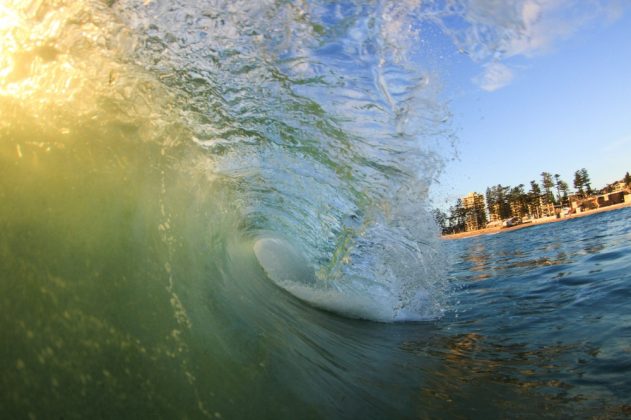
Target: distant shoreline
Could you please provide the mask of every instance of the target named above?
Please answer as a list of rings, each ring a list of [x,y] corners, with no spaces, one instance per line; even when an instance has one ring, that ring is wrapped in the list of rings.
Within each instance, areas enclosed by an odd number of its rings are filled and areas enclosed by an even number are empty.
[[[474,231],[464,232],[454,234],[442,235],[442,239],[448,240],[452,240],[472,237],[484,235],[488,235],[502,233],[540,225],[545,224],[565,221],[566,220],[588,216],[599,213],[617,210],[628,207],[631,207],[631,203],[621,203],[592,210],[588,210],[581,213],[571,215],[561,218],[557,218],[553,216],[534,220],[533,222],[525,223],[510,227],[499,227],[487,228]]]

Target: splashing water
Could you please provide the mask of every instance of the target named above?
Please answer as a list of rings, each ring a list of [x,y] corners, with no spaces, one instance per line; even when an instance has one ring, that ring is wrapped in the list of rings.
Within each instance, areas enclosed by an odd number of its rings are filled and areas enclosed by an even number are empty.
[[[269,235],[293,242],[292,252],[305,261],[303,271],[311,280],[308,301],[330,309],[329,299],[317,296],[338,296],[337,310],[346,301],[367,299],[360,314],[346,308],[346,314],[387,321],[434,317],[440,312],[439,291],[429,293],[441,276],[432,261],[435,256],[435,231],[423,209],[428,187],[440,167],[438,156],[424,146],[422,118],[434,127],[443,117],[425,76],[405,58],[414,32],[404,6],[383,5],[373,8],[357,5],[208,4],[204,2],[118,2],[111,4],[84,2],[51,6],[40,3],[5,9],[5,29],[11,41],[3,58],[7,69],[3,84],[5,108],[15,116],[33,115],[28,128],[60,133],[53,140],[39,141],[46,149],[71,147],[65,139],[88,126],[100,137],[103,131],[118,129],[130,147],[159,148],[159,159],[149,156],[141,168],[151,162],[158,167],[159,201],[167,200],[167,170],[193,180],[188,187],[208,195],[217,188],[230,196],[229,203],[215,203],[216,209],[240,220],[238,230],[230,234],[250,238],[262,247]],[[291,291],[290,283],[303,287],[305,278],[284,279],[276,282]],[[102,157],[89,150],[98,166]],[[169,225],[167,212],[160,226]],[[433,296],[419,304],[419,296]],[[14,142],[13,147],[32,147]]]
[[[312,306],[352,318],[385,322],[431,320],[443,316],[449,294],[436,227],[426,211],[429,187],[440,172],[451,135],[449,116],[440,87],[440,68],[431,65],[432,48],[422,42],[438,31],[481,62],[529,48],[525,42],[533,24],[525,1],[512,3],[503,16],[485,14],[482,2],[461,1],[341,2],[70,0],[5,0],[0,6],[0,236],[1,307],[0,338],[11,345],[2,355],[3,370],[0,414],[83,416],[99,408],[110,415],[219,416],[223,414],[273,416],[339,414],[339,403],[316,391],[328,386],[347,392],[348,382],[336,373],[315,376],[308,359],[329,373],[352,363],[351,380],[379,382],[403,374],[373,342],[376,326],[316,311]],[[387,402],[375,387],[350,391],[354,414],[408,414],[406,403]],[[369,397],[375,406],[361,404]]]

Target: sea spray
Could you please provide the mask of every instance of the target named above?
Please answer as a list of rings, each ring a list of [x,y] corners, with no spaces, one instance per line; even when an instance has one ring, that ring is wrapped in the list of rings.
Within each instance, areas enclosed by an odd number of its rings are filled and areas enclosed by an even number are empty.
[[[388,306],[392,317],[372,317],[364,312],[361,317],[384,320],[409,319],[399,315],[415,305],[411,296],[421,289],[440,301],[442,277],[431,258],[437,246],[431,219],[424,211],[429,184],[441,167],[440,160],[422,136],[432,136],[445,117],[440,115],[442,108],[435,98],[432,106],[433,87],[423,69],[415,70],[407,59],[414,31],[395,33],[414,17],[403,6],[385,5],[368,10],[363,5],[323,5],[211,4],[192,2],[162,3],[118,2],[114,11],[140,37],[133,55],[136,61],[152,71],[182,104],[179,115],[191,131],[191,141],[199,146],[209,177],[233,185],[244,228],[255,240],[262,231],[288,238],[315,275],[315,289],[335,290],[350,299],[359,299],[371,289],[390,297],[378,300],[373,306]],[[433,317],[441,303],[433,302],[411,318]]]
[[[425,210],[428,187],[440,168],[440,155],[423,136],[437,133],[426,128],[445,121],[428,76],[406,63],[405,46],[383,36],[394,17],[404,19],[395,6],[270,4],[138,1],[4,2],[0,9],[0,39],[7,40],[0,54],[0,160],[0,272],[2,276],[2,343],[11,343],[2,355],[2,416],[15,417],[20,415],[84,417],[100,412],[110,416],[253,416],[265,405],[269,416],[334,414],[338,405],[317,391],[327,384],[337,390],[345,389],[344,366],[360,367],[352,377],[389,382],[402,375],[395,356],[371,347],[377,326],[348,318],[360,318],[385,322],[436,319],[444,312],[445,280],[435,227]],[[395,413],[407,404],[385,402],[375,389],[360,390],[348,398],[361,415],[365,398],[382,404],[376,413]],[[273,238],[287,242],[264,257],[256,247]],[[314,375],[309,365],[324,367],[327,373]],[[357,349],[368,349],[367,355],[354,359]],[[349,351],[332,356],[333,346]]]

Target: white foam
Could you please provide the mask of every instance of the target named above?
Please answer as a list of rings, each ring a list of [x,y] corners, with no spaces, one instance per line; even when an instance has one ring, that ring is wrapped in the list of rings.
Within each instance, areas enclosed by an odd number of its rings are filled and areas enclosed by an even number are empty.
[[[254,252],[260,264],[270,279],[280,285],[290,282],[300,284],[315,284],[315,277],[313,271],[308,265],[306,261],[300,253],[287,241],[280,238],[269,237],[256,240],[253,248]]]
[[[429,320],[432,316],[419,309],[427,302],[427,293],[420,291],[416,294],[414,309],[402,307],[396,295],[381,287],[341,290],[331,285],[316,281],[315,274],[304,258],[296,248],[286,240],[275,237],[267,237],[258,240],[254,243],[253,250],[261,266],[271,281],[294,296],[315,307],[349,317],[384,322],[409,321]]]

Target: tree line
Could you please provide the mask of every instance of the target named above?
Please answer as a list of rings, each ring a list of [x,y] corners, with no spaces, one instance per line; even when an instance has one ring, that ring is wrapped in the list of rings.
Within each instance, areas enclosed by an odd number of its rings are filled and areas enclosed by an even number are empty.
[[[465,231],[468,223],[479,228],[485,227],[488,222],[487,212],[495,220],[505,220],[513,217],[522,218],[540,218],[554,214],[554,208],[558,206],[565,207],[570,207],[569,197],[570,191],[569,184],[561,179],[560,175],[542,171],[540,184],[535,180],[530,181],[529,190],[523,183],[513,187],[499,184],[487,188],[483,199],[476,200],[473,205],[466,206],[462,199],[458,199],[455,205],[451,206],[447,213],[439,209],[435,209],[433,213],[435,219],[442,230],[443,234],[456,233]],[[581,168],[574,173],[573,185],[576,195],[583,198],[593,195],[590,176],[586,168]],[[627,171],[624,181],[627,185],[631,185],[631,177]]]

